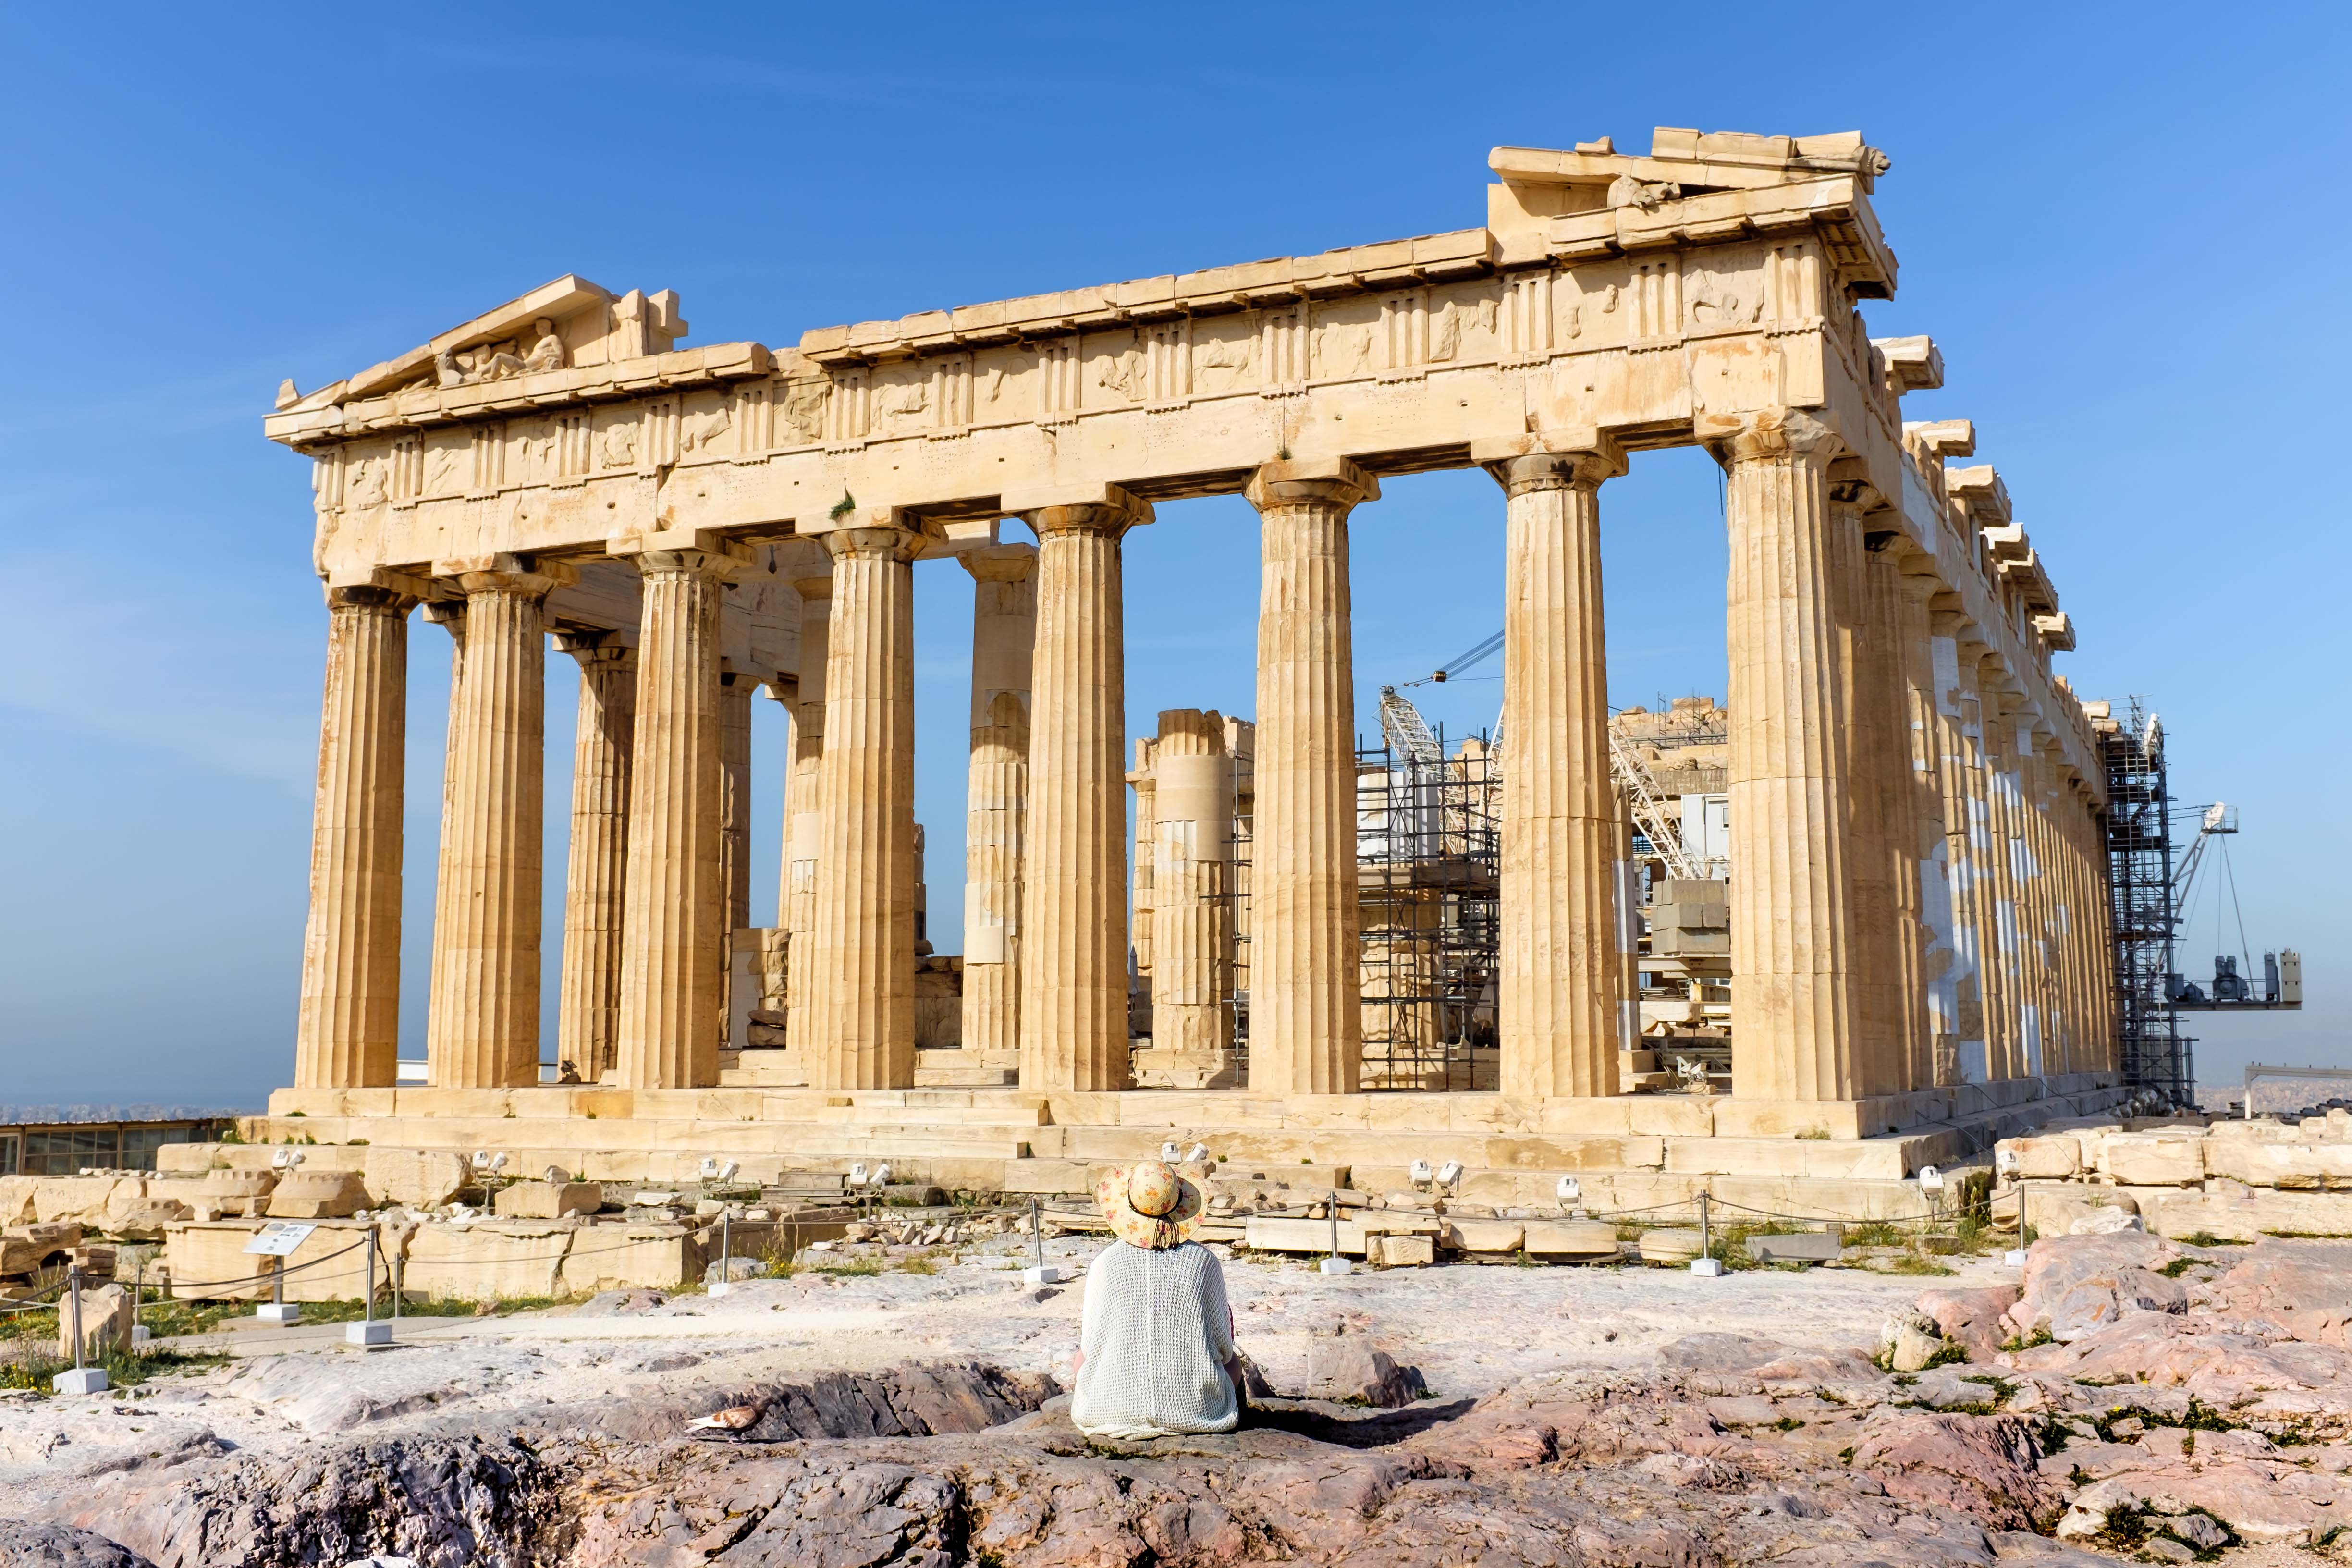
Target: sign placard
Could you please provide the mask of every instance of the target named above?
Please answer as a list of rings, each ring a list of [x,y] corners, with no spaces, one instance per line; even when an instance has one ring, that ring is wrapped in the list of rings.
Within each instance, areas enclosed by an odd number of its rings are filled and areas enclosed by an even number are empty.
[[[245,1254],[285,1258],[294,1252],[318,1227],[313,1222],[272,1221],[265,1225],[242,1249]]]

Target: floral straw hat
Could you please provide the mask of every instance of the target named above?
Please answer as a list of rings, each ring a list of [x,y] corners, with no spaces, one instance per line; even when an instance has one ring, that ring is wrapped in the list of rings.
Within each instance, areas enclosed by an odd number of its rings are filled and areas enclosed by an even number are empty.
[[[1118,1238],[1138,1247],[1154,1250],[1171,1248],[1185,1240],[1204,1209],[1204,1196],[1198,1184],[1164,1162],[1150,1161],[1106,1174],[1097,1184],[1096,1198]]]

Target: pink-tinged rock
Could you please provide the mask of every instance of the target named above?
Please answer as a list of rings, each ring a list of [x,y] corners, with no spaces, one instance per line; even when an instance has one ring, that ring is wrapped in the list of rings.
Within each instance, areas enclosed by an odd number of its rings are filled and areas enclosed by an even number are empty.
[[[2060,1510],[2037,1471],[2035,1447],[2027,1423],[2012,1416],[1974,1416],[1921,1413],[1902,1415],[1873,1423],[1854,1452],[1853,1466],[1882,1481],[1890,1495],[1917,1503],[1955,1508],[1992,1529],[2031,1530]]]
[[[2260,1314],[2278,1319],[2301,1339],[2325,1338],[2333,1320],[2340,1343],[2342,1324],[2352,1316],[2352,1243],[2265,1239],[2214,1283],[2214,1295],[2226,1310],[2242,1314]]]
[[[2186,1464],[2134,1475],[2124,1481],[2162,1513],[2179,1513],[2200,1508],[2221,1520],[2248,1542],[2310,1544],[2334,1526],[2352,1518],[2352,1487],[2340,1477],[2310,1475],[2285,1466],[2256,1460],[2237,1460],[2220,1464]]]
[[[2029,1251],[2020,1300],[2002,1317],[2003,1327],[2020,1337],[2030,1337],[2039,1329],[2062,1342],[2082,1338],[2135,1311],[2186,1312],[2188,1293],[2178,1281],[2155,1271],[2180,1254],[2171,1244],[2137,1231],[2101,1236],[2055,1237],[2038,1240]]]
[[[1549,1463],[1559,1456],[1558,1432],[1550,1423],[1527,1415],[1498,1411],[1474,1411],[1469,1416],[1440,1424],[1412,1441],[1410,1446],[1442,1460],[1504,1469],[1525,1469]]]
[[[2136,1443],[2073,1443],[2042,1464],[2056,1467],[2055,1473],[2063,1479],[2078,1470],[2094,1482],[2152,1468],[2157,1462],[2148,1450]]]
[[[2001,1325],[2002,1316],[2019,1300],[2021,1291],[2014,1286],[1966,1289],[1939,1289],[1924,1291],[1915,1301],[1916,1309],[1934,1321],[1945,1339],[1965,1345],[1971,1362],[1989,1362],[2009,1336]]]
[[[2116,1324],[2066,1343],[2042,1347],[2006,1358],[2021,1369],[2102,1383],[2181,1390],[2220,1408],[2231,1408],[2255,1398],[2276,1399],[2291,1390],[2336,1391],[2352,1397],[2352,1352],[2341,1347],[2266,1339],[2250,1324],[2204,1317],[2137,1311]],[[2318,1411],[2280,1407],[2277,1415],[2315,1414]]]

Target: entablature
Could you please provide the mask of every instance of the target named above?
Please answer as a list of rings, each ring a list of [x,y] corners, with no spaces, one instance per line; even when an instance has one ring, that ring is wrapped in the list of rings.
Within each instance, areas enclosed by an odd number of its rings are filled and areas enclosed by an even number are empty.
[[[1148,502],[1239,491],[1267,460],[1350,460],[1376,476],[1469,465],[1474,447],[1556,429],[1601,428],[1629,449],[1689,445],[1699,417],[1788,406],[1822,411],[2037,703],[2052,707],[2045,664],[2008,616],[1977,533],[2008,522],[2006,493],[1990,468],[1945,470],[1942,459],[1974,448],[1966,421],[1905,426],[1900,395],[1941,384],[1943,361],[1927,338],[1870,340],[1853,301],[1895,281],[1865,195],[1884,161],[1858,139],[1720,139],[1662,132],[1682,161],[1499,149],[1493,163],[1512,194],[1489,226],[816,330],[782,352],[751,342],[675,349],[685,326],[675,294],[621,295],[568,275],[334,386],[282,399],[267,433],[314,457],[320,572],[337,583],[492,551],[592,562],[648,541],[709,535],[749,545],[824,533],[880,509],[924,532],[926,555],[992,541],[1011,496],[1113,484]]]

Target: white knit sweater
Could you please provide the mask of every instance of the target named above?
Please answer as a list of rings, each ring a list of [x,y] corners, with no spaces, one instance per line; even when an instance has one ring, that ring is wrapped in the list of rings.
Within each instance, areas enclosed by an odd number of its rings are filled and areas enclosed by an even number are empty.
[[[1081,1346],[1084,1354],[1072,1406],[1073,1422],[1086,1434],[1103,1437],[1139,1437],[1234,1430],[1239,1419],[1235,1393],[1223,1367],[1234,1354],[1232,1321],[1221,1265],[1213,1254],[1194,1242],[1155,1252],[1115,1241],[1089,1265],[1083,1311]]]

